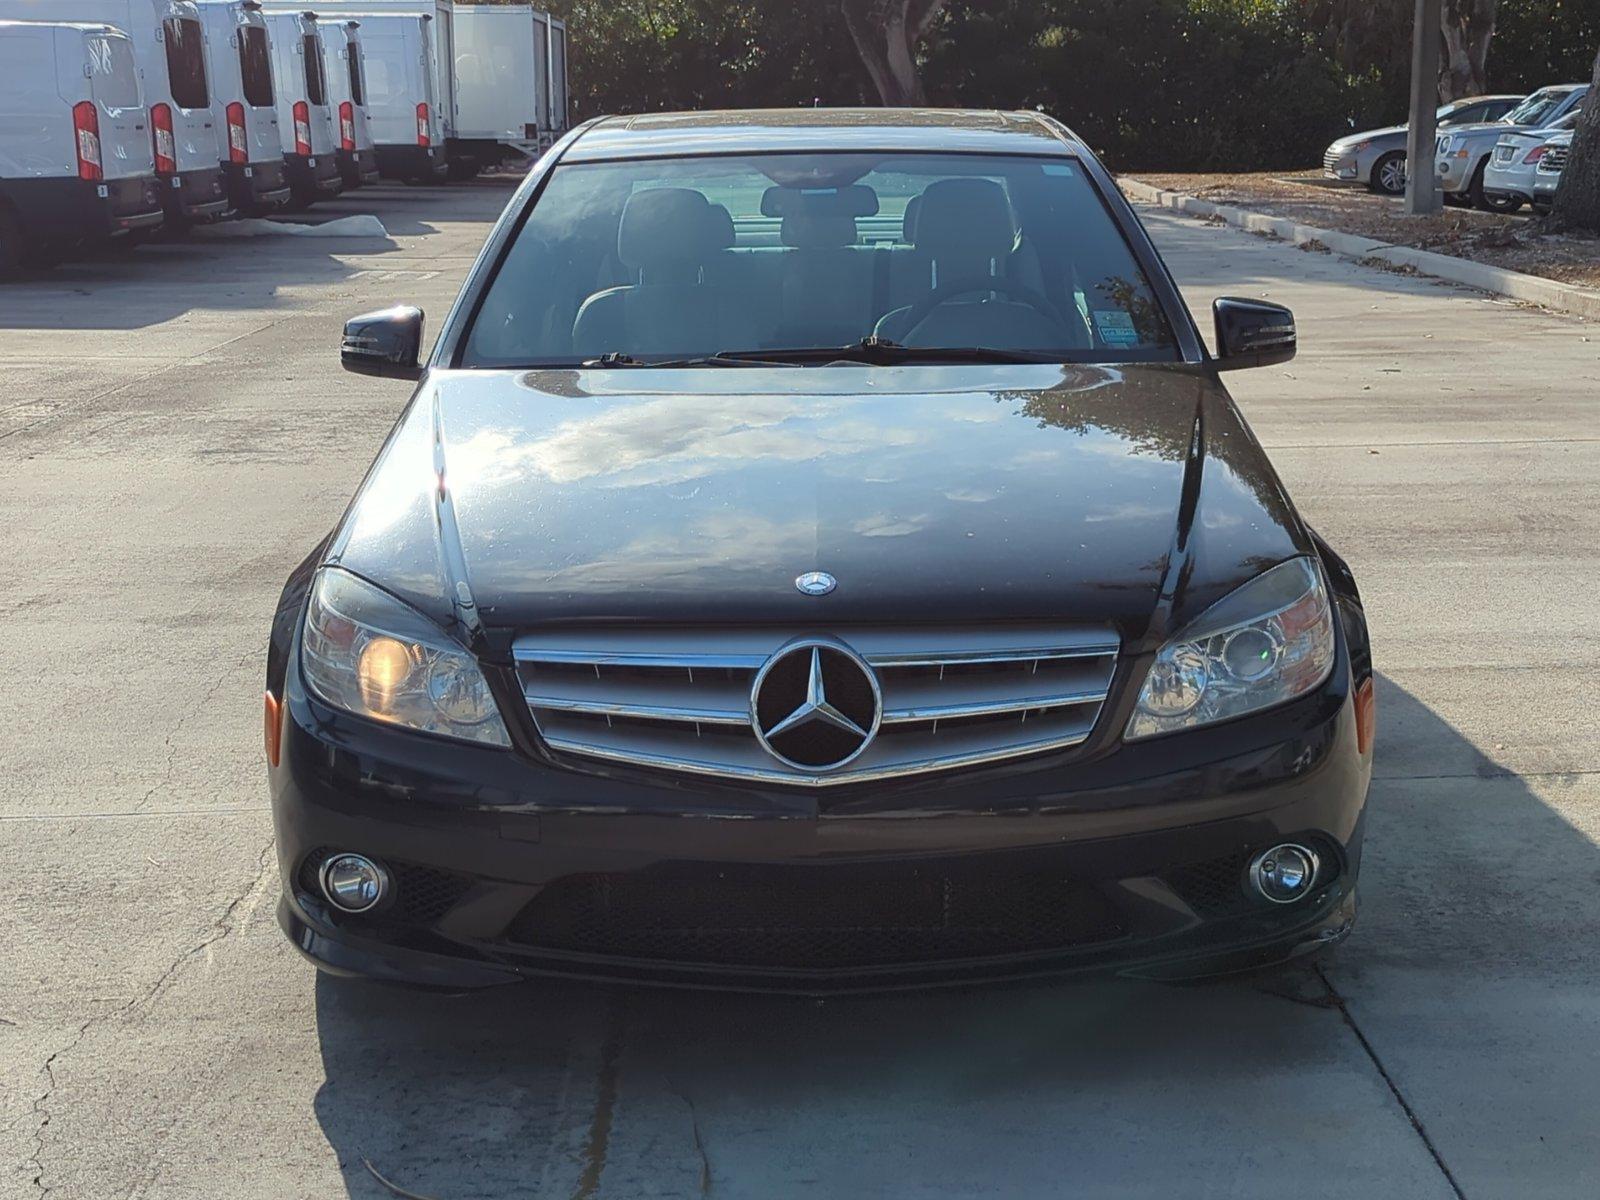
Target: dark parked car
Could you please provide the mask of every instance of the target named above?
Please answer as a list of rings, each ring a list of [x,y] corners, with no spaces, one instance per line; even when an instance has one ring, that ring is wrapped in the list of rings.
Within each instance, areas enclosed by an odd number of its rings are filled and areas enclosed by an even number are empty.
[[[1367,628],[1351,571],[1301,520],[1218,374],[1288,360],[1297,342],[1290,312],[1255,300],[1217,300],[1213,357],[1135,215],[1093,154],[1064,126],[1035,114],[801,110],[602,119],[574,131],[528,176],[493,232],[423,366],[421,313],[401,307],[350,322],[341,357],[352,370],[422,380],[344,518],[288,580],[271,636],[265,734],[288,936],[325,971],[452,987],[498,984],[541,973],[813,992],[1094,970],[1179,978],[1270,964],[1337,942],[1353,922],[1375,714]]]

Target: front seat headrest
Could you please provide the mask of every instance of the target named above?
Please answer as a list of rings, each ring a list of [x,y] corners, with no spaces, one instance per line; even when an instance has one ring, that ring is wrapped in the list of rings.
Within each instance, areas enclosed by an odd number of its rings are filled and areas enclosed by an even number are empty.
[[[916,245],[917,216],[921,205],[921,194],[908,198],[903,215],[901,241],[911,245]]]
[[[1015,232],[1009,200],[1003,186],[991,180],[978,178],[955,178],[936,181],[922,192],[915,212],[913,236],[917,247],[935,256],[958,255],[991,259],[1003,257],[1015,244]]]
[[[629,267],[647,272],[664,269],[682,269],[701,266],[719,246],[716,220],[704,195],[694,189],[663,187],[639,191],[630,196],[624,207],[618,229],[618,257]]]
[[[708,203],[706,216],[708,231],[708,243],[713,250],[724,250],[734,246],[736,239],[736,231],[733,219],[729,210],[725,205]]]

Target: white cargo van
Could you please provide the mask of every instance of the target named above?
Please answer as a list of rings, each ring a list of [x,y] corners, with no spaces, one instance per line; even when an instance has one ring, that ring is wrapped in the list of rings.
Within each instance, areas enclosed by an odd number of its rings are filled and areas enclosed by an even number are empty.
[[[457,4],[449,0],[323,0],[317,10],[326,16],[405,13],[432,15],[434,62],[451,173],[460,178],[515,151],[532,156],[549,137],[550,129],[565,129],[567,104],[565,86],[566,26],[526,4]]]
[[[344,188],[336,156],[337,141],[333,122],[323,45],[315,15],[307,12],[280,12],[269,9],[265,14],[271,39],[280,134],[293,206],[304,207],[318,199],[338,194]]]
[[[335,114],[339,144],[336,159],[346,188],[356,188],[379,179],[374,143],[369,128],[363,43],[359,21],[353,20],[318,20],[328,75],[330,102]]]
[[[131,39],[147,108],[157,174],[163,178],[163,202],[170,223],[181,224],[224,217],[231,209],[217,152],[216,120],[212,109],[201,19],[192,0],[0,0],[0,19],[88,22],[121,28]]]
[[[290,198],[276,106],[270,35],[259,4],[252,0],[196,0],[206,34],[207,64],[217,122],[218,153],[227,184],[229,200],[238,211],[257,215],[284,206]]]
[[[534,10],[534,28],[535,58],[546,65],[544,76],[545,85],[538,96],[538,124],[541,146],[548,146],[568,129],[569,105],[567,88],[566,29],[565,23],[546,12]]]
[[[368,123],[374,141],[378,169],[384,177],[427,183],[443,179],[447,168],[433,69],[430,13],[414,14],[360,14]]]
[[[164,216],[132,41],[124,32],[105,25],[0,21],[0,277],[28,262],[43,262],[70,246],[160,226]]]

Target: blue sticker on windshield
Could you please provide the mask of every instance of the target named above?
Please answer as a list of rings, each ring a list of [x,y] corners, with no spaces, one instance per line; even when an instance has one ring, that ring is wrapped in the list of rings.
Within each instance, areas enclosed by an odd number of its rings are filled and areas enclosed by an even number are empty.
[[[1095,310],[1093,314],[1095,324],[1102,342],[1109,346],[1125,347],[1138,345],[1140,340],[1131,315],[1123,311]]]

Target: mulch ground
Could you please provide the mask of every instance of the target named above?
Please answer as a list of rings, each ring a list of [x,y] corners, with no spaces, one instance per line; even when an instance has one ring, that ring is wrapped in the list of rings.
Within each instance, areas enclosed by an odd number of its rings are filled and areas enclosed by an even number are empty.
[[[1600,238],[1549,230],[1547,221],[1526,210],[1507,216],[1448,206],[1441,215],[1419,218],[1404,215],[1399,199],[1379,196],[1363,188],[1329,182],[1314,171],[1236,174],[1138,174],[1133,177],[1154,186],[1294,220],[1309,225],[1351,233],[1392,244],[1419,248],[1574,284],[1600,287]]]

